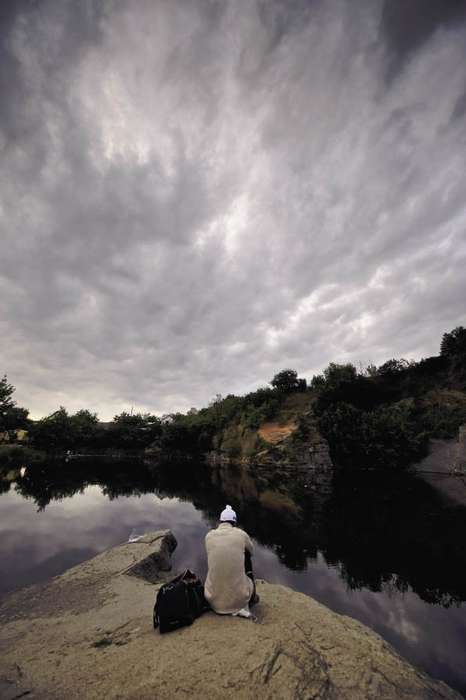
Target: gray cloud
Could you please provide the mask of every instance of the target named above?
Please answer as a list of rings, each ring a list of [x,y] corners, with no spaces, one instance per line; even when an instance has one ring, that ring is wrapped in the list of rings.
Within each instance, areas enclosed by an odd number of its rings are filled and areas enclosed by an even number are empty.
[[[413,52],[429,40],[436,31],[453,28],[460,23],[466,22],[466,6],[463,0],[410,0],[409,4],[402,0],[385,0],[383,8],[381,26],[384,38],[390,51],[389,59],[387,63],[389,76],[393,77],[402,68]]]
[[[280,367],[292,365],[308,377],[332,360],[381,362],[392,356],[421,357],[437,352],[442,332],[466,321],[465,233],[466,73],[466,27],[452,9],[401,41],[399,9],[387,19],[387,2],[332,0],[311,3],[256,0],[241,3],[212,0],[184,1],[80,3],[48,1],[39,4],[19,3],[7,20],[2,49],[10,67],[3,81],[0,120],[0,329],[2,336],[0,367],[17,387],[17,399],[39,416],[59,406],[95,408],[104,419],[129,406],[163,412],[204,404],[217,392],[243,392],[269,380]]]

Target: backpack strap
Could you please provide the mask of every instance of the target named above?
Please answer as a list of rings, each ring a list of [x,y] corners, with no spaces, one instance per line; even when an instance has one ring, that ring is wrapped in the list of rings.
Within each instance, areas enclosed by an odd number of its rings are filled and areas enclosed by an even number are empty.
[[[158,604],[158,601],[156,598],[156,601],[153,612],[153,625],[154,629],[157,629],[159,626]]]

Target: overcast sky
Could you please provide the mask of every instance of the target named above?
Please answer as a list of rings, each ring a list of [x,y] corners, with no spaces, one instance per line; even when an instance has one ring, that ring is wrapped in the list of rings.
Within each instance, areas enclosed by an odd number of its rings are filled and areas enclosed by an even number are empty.
[[[466,322],[466,2],[459,0],[2,0],[0,11],[0,369],[17,388],[16,399],[37,418],[65,405],[71,412],[85,406],[106,419],[129,407],[161,413],[204,406],[217,393],[243,393],[269,381],[278,370],[291,366],[308,379],[331,361],[379,364],[392,357],[418,358],[437,354],[442,333]]]

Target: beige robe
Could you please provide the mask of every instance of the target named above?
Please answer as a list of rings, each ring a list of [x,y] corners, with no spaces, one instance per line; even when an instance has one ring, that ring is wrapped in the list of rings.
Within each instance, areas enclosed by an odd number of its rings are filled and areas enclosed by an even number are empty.
[[[246,607],[253,592],[253,581],[246,575],[244,562],[246,548],[252,555],[254,546],[246,532],[227,523],[221,523],[216,529],[211,531],[206,535],[205,542],[208,560],[208,573],[205,585],[205,596],[214,611],[221,614],[233,614]]]

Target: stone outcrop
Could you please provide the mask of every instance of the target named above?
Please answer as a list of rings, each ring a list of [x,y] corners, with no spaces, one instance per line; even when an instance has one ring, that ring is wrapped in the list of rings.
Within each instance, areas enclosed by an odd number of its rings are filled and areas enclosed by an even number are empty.
[[[155,583],[160,580],[161,572],[171,571],[171,555],[178,544],[172,532],[168,530],[159,532],[151,533],[146,534],[130,544],[139,545],[136,550],[142,545],[152,545],[153,548],[148,555],[138,560],[124,572],[128,575],[132,575],[143,579],[149,582]],[[129,550],[129,545],[125,545],[128,550],[134,552],[135,547]]]
[[[376,634],[355,620],[336,614],[309,597],[281,586],[257,582],[261,600],[257,608],[258,622],[207,613],[192,625],[167,635],[161,635],[152,629],[152,609],[157,587],[137,575],[127,575],[138,561],[147,559],[156,550],[169,552],[173,546],[173,535],[166,531],[152,534],[137,542],[116,547],[72,569],[42,586],[34,586],[9,596],[0,609],[0,695],[3,700],[26,697],[36,700],[111,699],[160,700],[184,697],[214,699],[278,698],[343,700],[374,699],[460,699],[459,695],[442,683],[433,680],[398,656],[394,650]]]
[[[302,491],[308,488],[308,493],[319,493],[319,502],[315,504],[317,508],[321,508],[326,498],[330,495],[334,469],[330,454],[328,443],[319,431],[313,410],[309,409],[285,423],[264,423],[257,431],[262,440],[261,450],[252,453],[247,457],[242,456],[232,458],[221,452],[212,452],[207,455],[207,461],[213,469],[213,480],[223,482],[229,466],[236,465],[241,474],[240,481],[236,478],[229,491],[234,492],[239,486],[246,491],[245,495],[249,498],[261,500],[260,486],[264,490],[277,492],[277,498],[283,498],[289,488],[290,481]],[[221,476],[217,480],[216,469]],[[248,469],[251,473],[251,478],[247,477]]]

